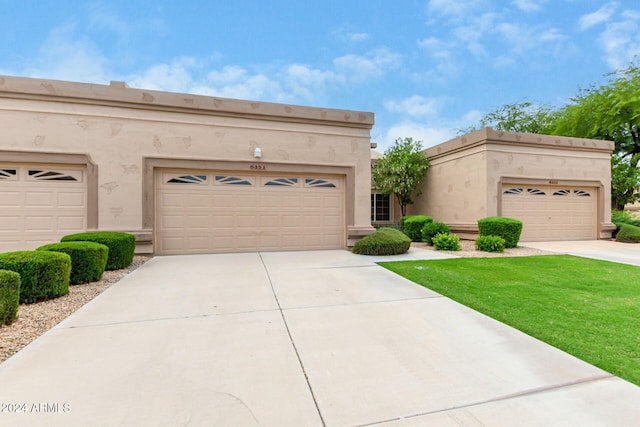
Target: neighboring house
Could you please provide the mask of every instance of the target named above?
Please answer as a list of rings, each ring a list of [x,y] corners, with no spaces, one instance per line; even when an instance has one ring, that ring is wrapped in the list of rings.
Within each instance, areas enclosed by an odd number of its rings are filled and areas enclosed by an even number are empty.
[[[609,238],[615,227],[611,222],[610,187],[611,179],[610,156],[614,147],[613,142],[607,141],[495,131],[490,128],[485,128],[424,150],[431,164],[422,187],[423,192],[409,208],[409,214],[426,214],[449,225],[452,231],[463,237],[474,238],[478,234],[477,219],[489,216],[503,216],[523,220],[522,241],[579,240]]]
[[[63,235],[88,230],[120,230],[136,234],[139,252],[170,254],[345,248],[349,241],[372,232],[369,201],[371,186],[370,155],[370,130],[374,121],[373,113],[246,101],[129,88],[121,82],[102,85],[0,76],[0,251],[29,249],[57,240]]]

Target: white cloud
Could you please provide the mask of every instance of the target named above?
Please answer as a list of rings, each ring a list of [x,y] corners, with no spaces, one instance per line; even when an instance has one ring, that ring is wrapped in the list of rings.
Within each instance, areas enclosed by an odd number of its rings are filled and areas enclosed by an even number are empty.
[[[528,54],[543,45],[555,45],[565,40],[566,38],[561,31],[555,28],[530,27],[524,28],[520,25],[509,23],[502,23],[497,26],[496,30],[505,42],[509,45],[512,52],[518,54]],[[551,50],[547,48],[543,51],[547,52]]]
[[[475,13],[475,10],[486,3],[486,0],[429,0],[427,7],[427,12],[433,14],[445,15],[453,18],[457,18],[469,15]]]
[[[384,152],[393,145],[394,141],[398,138],[411,137],[416,141],[422,141],[423,148],[428,148],[439,144],[455,137],[456,133],[454,130],[444,127],[432,127],[425,124],[411,121],[406,121],[394,125],[387,129],[385,132],[374,139],[378,144],[377,151]]]
[[[346,80],[358,82],[381,77],[386,71],[396,68],[400,65],[402,59],[400,55],[394,53],[385,48],[378,48],[370,51],[363,55],[348,54],[332,60],[337,73],[343,76]]]
[[[364,32],[355,32],[342,28],[330,32],[332,36],[339,41],[353,44],[365,42],[371,38],[371,34]]]
[[[609,21],[614,14],[618,6],[617,2],[611,2],[604,5],[598,10],[592,13],[584,15],[579,19],[579,29],[583,31],[601,23]]]
[[[605,51],[605,60],[612,69],[620,69],[626,67],[635,59],[640,56],[640,11],[634,11],[628,10],[622,13],[620,20],[607,24],[605,31],[601,34],[600,41]]]
[[[384,106],[389,111],[404,114],[416,118],[432,116],[438,113],[443,102],[443,100],[439,98],[427,98],[417,95],[412,96],[399,101],[395,100],[391,100],[384,102]]]
[[[41,47],[37,58],[26,66],[19,74],[34,77],[89,82],[107,83],[110,79],[106,70],[107,61],[93,44],[85,38],[75,38],[76,23],[70,22],[52,30]]]
[[[129,76],[128,81],[132,87],[144,88],[154,90],[162,90],[176,92],[185,92],[191,89],[193,83],[192,70],[196,63],[196,59],[189,57],[184,57],[176,59],[169,64],[158,64],[149,68],[139,75]]]
[[[350,33],[352,34],[348,34],[348,39],[349,41],[354,43],[361,42],[368,40],[370,37],[370,35],[366,33]]]
[[[542,7],[548,0],[514,0],[512,3],[521,10],[525,12],[534,12],[539,11]]]

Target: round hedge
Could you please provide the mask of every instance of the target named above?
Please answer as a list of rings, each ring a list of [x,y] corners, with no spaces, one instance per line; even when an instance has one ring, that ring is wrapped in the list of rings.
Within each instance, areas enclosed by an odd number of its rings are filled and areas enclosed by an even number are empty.
[[[0,270],[0,324],[10,325],[16,318],[19,304],[20,286],[20,275],[14,271]]]
[[[49,251],[65,253],[71,257],[71,265],[70,284],[73,285],[100,280],[104,272],[106,266],[109,249],[106,245],[94,242],[70,241],[45,245],[36,249],[40,251]]]
[[[19,274],[21,282],[19,303],[32,303],[43,299],[52,298],[68,294],[71,268],[71,259],[69,255],[57,252],[37,251],[19,251],[0,254],[0,269],[13,271]]]
[[[88,241],[102,244],[108,247],[108,257],[105,270],[116,270],[128,267],[132,263],[135,252],[135,236],[131,234],[121,232],[103,231],[97,232],[88,232],[69,235],[63,237],[60,242],[77,241]]]
[[[352,253],[364,255],[393,255],[405,253],[409,250],[411,243],[411,239],[399,230],[387,227],[383,227],[356,242],[352,250]]]

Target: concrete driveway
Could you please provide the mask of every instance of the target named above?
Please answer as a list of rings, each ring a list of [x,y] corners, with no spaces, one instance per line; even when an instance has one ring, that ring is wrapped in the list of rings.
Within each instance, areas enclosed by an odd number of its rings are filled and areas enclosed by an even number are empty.
[[[640,244],[622,243],[614,241],[604,240],[590,240],[588,241],[565,241],[543,242],[521,242],[520,246],[530,247],[557,253],[569,254],[588,258],[597,259],[640,266]]]
[[[373,259],[343,251],[177,256],[155,257],[0,366],[0,425],[25,426],[513,426],[593,426],[634,425],[640,418],[640,389],[541,342],[412,283],[374,264]],[[447,255],[413,248],[404,258],[443,257]]]

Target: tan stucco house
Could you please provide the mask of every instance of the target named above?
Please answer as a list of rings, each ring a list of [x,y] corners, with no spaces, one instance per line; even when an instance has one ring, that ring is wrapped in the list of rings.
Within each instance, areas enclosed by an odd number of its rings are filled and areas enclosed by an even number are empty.
[[[103,85],[3,76],[0,80],[0,251],[30,249],[59,239],[62,235],[88,230],[119,230],[135,233],[140,253],[177,254],[247,251],[345,248],[350,240],[371,232],[370,209],[371,180],[370,161],[370,132],[374,119],[373,113],[245,101],[129,88],[121,81]]]
[[[489,216],[505,216],[523,220],[522,241],[581,240],[609,238],[615,227],[611,222],[610,201],[610,189],[611,177],[610,158],[614,145],[608,141],[496,131],[490,128],[485,128],[448,141],[424,151],[431,164],[422,186],[423,192],[408,209],[410,214],[425,214],[445,223],[461,237],[477,237],[477,219]]]

